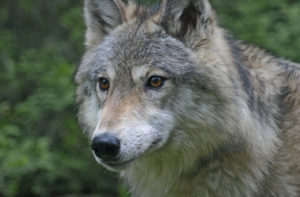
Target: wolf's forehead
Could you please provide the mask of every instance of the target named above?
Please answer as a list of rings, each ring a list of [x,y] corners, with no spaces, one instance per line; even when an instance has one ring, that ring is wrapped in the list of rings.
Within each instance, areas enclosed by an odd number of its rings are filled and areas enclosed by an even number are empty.
[[[115,72],[115,76],[121,73],[123,75],[127,73],[131,74],[133,69],[140,67],[150,67],[153,69],[158,68],[174,74],[189,71],[192,64],[191,61],[191,56],[192,52],[184,46],[184,44],[176,39],[168,35],[162,30],[158,30],[150,33],[144,30],[145,29],[142,24],[140,27],[122,29],[106,37],[98,47],[92,51],[88,53],[89,64],[94,72]]]

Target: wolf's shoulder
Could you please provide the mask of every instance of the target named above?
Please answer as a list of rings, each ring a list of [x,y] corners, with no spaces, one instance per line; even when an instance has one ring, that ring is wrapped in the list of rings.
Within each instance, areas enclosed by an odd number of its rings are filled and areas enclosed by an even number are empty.
[[[235,46],[240,50],[240,53],[245,66],[247,67],[247,69],[255,75],[255,74],[259,75],[263,73],[270,76],[269,78],[274,80],[282,80],[282,85],[283,85],[289,82],[296,83],[300,84],[300,64],[295,62],[280,58],[273,55],[269,52],[256,46],[250,44],[246,44],[241,41],[234,41]]]
[[[262,98],[263,104],[258,106],[264,108],[270,114],[274,108],[278,109],[276,113],[273,113],[274,118],[276,119],[277,125],[280,130],[279,135],[282,142],[279,148],[279,152],[277,156],[278,161],[278,165],[271,165],[271,172],[283,178],[286,172],[294,177],[291,180],[298,188],[300,185],[300,160],[299,156],[300,146],[299,141],[300,143],[300,64],[274,56],[267,52],[255,46],[245,44],[241,42],[236,42],[237,46],[241,51],[245,67],[249,70],[255,91],[256,96]],[[285,168],[287,172],[281,171]]]
[[[241,63],[249,73],[249,80],[252,85],[254,98],[260,98],[253,100],[262,102],[263,105],[259,105],[257,110],[261,110],[262,106],[267,111],[271,111],[276,107],[278,116],[283,118],[288,117],[293,119],[293,124],[298,126],[295,128],[300,134],[300,64],[277,57],[256,46],[250,45],[240,41],[230,41],[231,48],[234,48],[233,54]]]
[[[266,50],[254,45],[246,43],[242,41],[238,40],[234,41],[235,45],[240,49],[242,54],[243,54],[244,60],[246,60],[248,64],[246,65],[250,68],[257,69],[261,68],[265,68],[275,66],[279,66],[281,70],[290,71],[300,72],[300,64],[295,62],[294,62],[281,58],[275,56]]]

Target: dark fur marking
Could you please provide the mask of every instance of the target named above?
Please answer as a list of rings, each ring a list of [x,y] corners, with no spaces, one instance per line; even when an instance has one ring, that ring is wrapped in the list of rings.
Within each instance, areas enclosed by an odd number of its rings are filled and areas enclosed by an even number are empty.
[[[255,106],[255,101],[253,87],[250,77],[251,79],[250,73],[245,66],[242,59],[242,55],[241,51],[235,43],[235,41],[230,38],[227,38],[229,44],[231,49],[238,72],[241,80],[242,80],[242,85],[244,90],[248,96],[248,105],[251,110],[254,110]]]
[[[100,24],[99,27],[100,27],[103,33],[107,34],[109,33],[106,29],[107,27],[114,28],[109,24],[100,16],[98,12],[94,11],[96,12],[92,12],[92,15],[95,20]],[[101,24],[105,24],[105,26],[101,25]]]
[[[281,88],[280,100],[279,98],[280,101],[279,106],[282,114],[286,114],[287,112],[291,110],[292,105],[290,102],[288,106],[285,101],[287,97],[288,99],[289,95],[295,94],[294,93],[291,87],[287,85],[286,85]],[[286,73],[286,75],[287,81],[293,78],[294,78],[295,72],[295,70],[290,70],[290,71]]]
[[[266,117],[270,116],[268,114],[269,111],[264,100],[260,95],[261,94],[258,94],[256,100],[256,105],[254,106],[256,111],[257,111],[262,120],[266,121]],[[263,93],[265,90],[266,89],[264,81],[262,81],[260,77],[257,75],[256,74],[255,78],[258,83],[259,83],[258,88],[259,86],[259,92]]]
[[[83,90],[84,95],[89,96],[91,96],[91,91],[89,87],[87,86],[85,86]]]
[[[182,26],[178,36],[180,37],[184,37],[188,29],[191,28],[195,29],[196,28],[198,15],[201,15],[201,13],[200,13],[192,2],[193,1],[191,1],[188,7],[184,9],[184,10],[181,17],[180,16],[181,23],[182,21]]]
[[[267,112],[265,104],[261,98],[262,97],[258,97],[257,100],[257,109],[258,113],[260,116],[261,117],[267,117]],[[266,121],[265,118],[264,121]]]
[[[278,63],[279,61],[278,65],[285,70],[290,71],[292,70],[296,70],[300,71],[300,66],[296,65],[295,63],[280,59],[279,59]]]
[[[211,171],[215,171],[218,167],[219,166],[211,165],[214,162],[225,162],[226,158],[228,158],[236,154],[240,154],[244,152],[246,148],[246,147],[242,142],[237,139],[232,142],[230,142],[226,143],[221,146],[210,155],[206,156],[208,157],[200,158],[199,161],[195,164],[197,165],[194,171],[187,175],[188,178],[194,178],[198,176],[202,171],[207,171],[207,170]]]
[[[159,144],[162,140],[163,139],[156,139],[156,140],[152,142],[149,148],[150,150]]]
[[[281,116],[285,114],[290,110],[288,105],[284,102],[284,100],[287,96],[291,94],[291,90],[289,86],[283,86],[280,91],[281,93],[279,97],[277,103],[278,101],[278,105],[280,112]],[[283,123],[282,125],[283,120],[282,117],[276,117],[277,125],[279,125],[279,127],[282,127]]]

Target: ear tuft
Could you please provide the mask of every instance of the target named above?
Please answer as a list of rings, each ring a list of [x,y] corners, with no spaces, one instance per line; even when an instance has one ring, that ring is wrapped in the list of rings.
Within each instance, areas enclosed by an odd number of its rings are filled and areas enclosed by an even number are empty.
[[[100,43],[103,37],[110,32],[118,25],[122,23],[122,12],[121,7],[125,5],[119,0],[85,0],[84,15],[87,28],[85,39],[85,45],[88,47],[94,46],[95,44]]]
[[[164,16],[162,20],[162,25],[166,30],[167,32],[176,37],[182,41],[188,46],[192,48],[196,47],[205,40],[209,39],[213,35],[214,29],[216,25],[214,13],[208,0],[166,0],[164,12]]]

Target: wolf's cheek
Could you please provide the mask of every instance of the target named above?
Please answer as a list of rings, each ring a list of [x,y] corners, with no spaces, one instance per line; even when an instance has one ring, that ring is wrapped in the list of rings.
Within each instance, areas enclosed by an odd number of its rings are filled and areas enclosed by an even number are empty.
[[[121,142],[121,156],[127,159],[131,159],[133,157],[137,158],[142,155],[147,153],[147,154],[164,146],[168,139],[170,135],[171,130],[174,128],[175,122],[172,115],[170,113],[162,111],[157,111],[156,115],[152,116],[152,115],[148,116],[147,120],[141,120],[134,123],[129,123],[121,134],[120,136]]]

